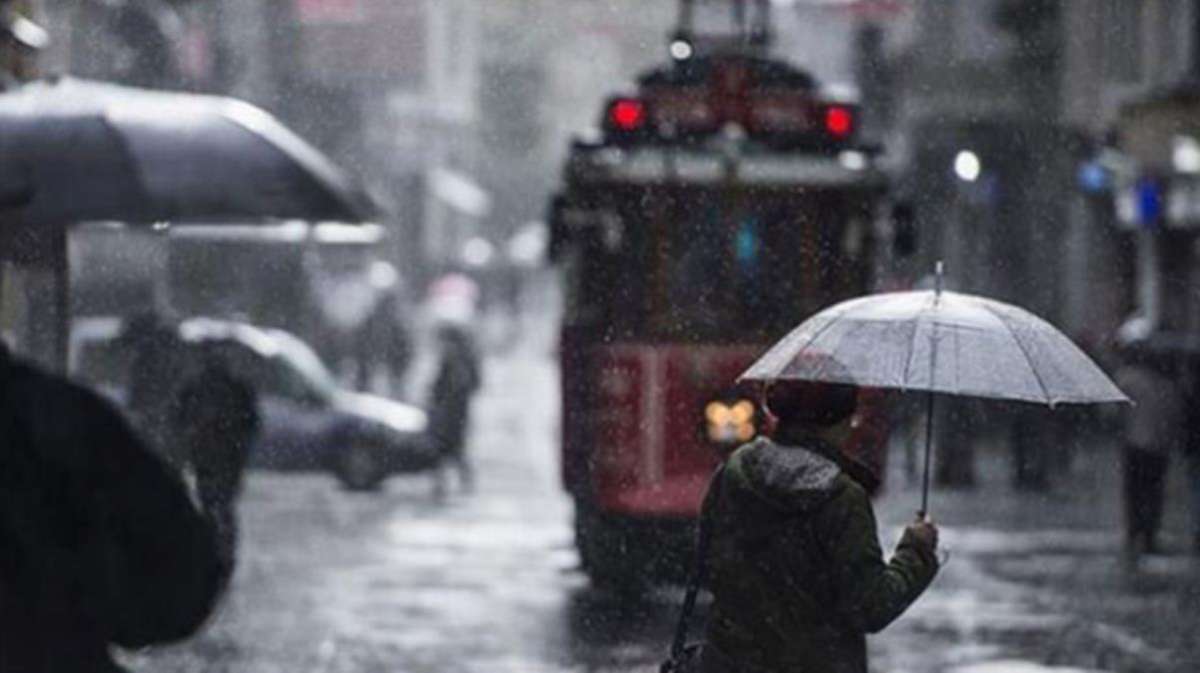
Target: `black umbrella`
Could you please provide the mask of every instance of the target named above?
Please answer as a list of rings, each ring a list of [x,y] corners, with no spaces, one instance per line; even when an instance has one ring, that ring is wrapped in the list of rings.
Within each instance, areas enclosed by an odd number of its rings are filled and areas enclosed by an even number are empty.
[[[261,109],[230,98],[147,90],[67,78],[34,82],[0,96],[0,221],[10,220],[26,226],[61,225],[87,220],[135,222],[286,218],[356,222],[371,219],[376,214],[372,202],[328,159]]]

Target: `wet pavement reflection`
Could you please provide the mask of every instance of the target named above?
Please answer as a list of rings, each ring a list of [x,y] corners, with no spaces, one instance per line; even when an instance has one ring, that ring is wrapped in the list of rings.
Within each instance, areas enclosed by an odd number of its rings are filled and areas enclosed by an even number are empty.
[[[393,478],[379,494],[349,493],[325,476],[253,473],[242,506],[245,547],[233,590],[211,627],[189,644],[132,654],[123,660],[135,671],[345,672],[603,672],[655,670],[669,639],[682,589],[672,586],[622,595],[594,590],[579,569],[571,542],[570,503],[559,490],[557,470],[557,373],[548,355],[533,352],[488,362],[471,443],[480,474],[478,491],[435,502],[431,477]],[[1079,492],[1042,499],[1021,496],[986,481],[978,491],[938,493],[934,504],[950,559],[933,590],[891,628],[871,640],[873,670],[881,672],[1058,673],[1144,671],[1171,673],[1197,670],[1196,624],[1200,624],[1200,571],[1184,553],[1147,559],[1135,573],[1120,561],[1115,488],[1102,496],[1117,470],[1104,459],[1080,477]],[[915,497],[898,474],[879,505],[884,546],[889,547],[914,508]]]

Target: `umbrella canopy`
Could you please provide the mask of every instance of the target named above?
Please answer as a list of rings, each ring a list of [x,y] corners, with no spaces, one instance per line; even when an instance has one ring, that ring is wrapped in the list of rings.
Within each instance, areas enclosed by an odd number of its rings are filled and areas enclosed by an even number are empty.
[[[358,222],[373,218],[375,207],[327,158],[260,109],[235,99],[146,90],[64,78],[35,82],[0,96],[0,214],[28,226],[58,225],[87,220],[137,222],[277,218]]]
[[[930,290],[872,295],[844,302],[824,310],[801,324],[751,366],[740,378],[744,381],[815,380],[912,391],[924,391],[1049,404],[1070,403],[1128,402],[1127,398],[1087,355],[1049,323],[1018,307],[972,295]],[[832,370],[828,358],[805,357],[812,352],[828,355],[845,369]]]

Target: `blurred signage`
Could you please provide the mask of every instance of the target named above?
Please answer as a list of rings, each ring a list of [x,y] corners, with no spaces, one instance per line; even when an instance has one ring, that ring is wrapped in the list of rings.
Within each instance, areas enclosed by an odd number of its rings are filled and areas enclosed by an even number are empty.
[[[911,0],[817,0],[797,7],[802,8],[833,9],[843,11],[856,19],[879,20],[885,20],[894,19],[911,11]]]
[[[1187,168],[1195,167],[1195,145],[1189,146],[1187,140],[1200,137],[1200,92],[1181,91],[1161,98],[1148,100],[1132,104],[1122,108],[1118,124],[1119,145],[1121,150],[1145,169],[1158,172],[1168,172],[1180,169],[1176,164],[1182,159],[1188,164]]]
[[[301,23],[310,24],[360,22],[367,16],[363,10],[363,0],[296,0],[296,16]]]
[[[1183,179],[1177,179],[1172,182],[1167,195],[1166,210],[1167,220],[1170,225],[1189,228],[1200,228],[1200,180],[1194,177]]]
[[[720,122],[717,113],[710,103],[707,89],[703,87],[659,87],[648,91],[648,98],[653,101],[653,112],[656,123],[661,127],[687,132],[695,130],[711,131],[718,129]]]
[[[1132,184],[1127,184],[1117,192],[1115,205],[1119,223],[1125,228],[1155,230],[1162,228],[1181,230],[1200,230],[1200,178],[1194,176],[1174,175],[1168,180],[1143,178]]]
[[[417,88],[424,84],[427,63],[430,3],[425,0],[295,0],[300,26],[301,58],[304,72],[313,79],[332,85],[343,85],[363,82],[405,88]]]
[[[1147,228],[1154,228],[1162,215],[1163,207],[1163,190],[1158,181],[1144,177],[1135,187],[1136,193],[1137,217],[1139,224]]]
[[[1076,177],[1079,188],[1085,192],[1092,194],[1103,194],[1112,188],[1113,178],[1111,171],[1098,160],[1094,159],[1082,163],[1077,170]]]

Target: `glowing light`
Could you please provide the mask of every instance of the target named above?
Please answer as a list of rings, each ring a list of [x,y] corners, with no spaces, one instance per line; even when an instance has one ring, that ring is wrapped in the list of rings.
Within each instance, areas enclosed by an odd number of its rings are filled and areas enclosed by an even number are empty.
[[[680,39],[672,42],[669,47],[670,56],[675,60],[682,61],[690,59],[694,54],[694,47],[688,41]]]
[[[746,423],[752,420],[754,416],[754,405],[750,402],[746,400],[740,400],[730,409],[733,422],[741,424]]]
[[[852,171],[860,171],[867,168],[867,157],[864,153],[855,151],[845,151],[838,154],[838,162],[846,169]]]
[[[977,180],[981,174],[982,168],[981,162],[978,156],[973,152],[969,150],[961,150],[956,156],[954,162],[954,170],[959,179],[968,182],[973,182]]]
[[[831,135],[838,138],[845,138],[852,132],[854,123],[854,118],[853,114],[849,108],[842,106],[831,106],[825,109],[824,121],[827,132]]]
[[[485,266],[491,261],[494,254],[494,247],[488,240],[481,238],[473,238],[464,245],[462,252],[463,261],[470,266],[475,267],[480,267]]]
[[[610,120],[615,127],[622,131],[633,131],[642,127],[646,120],[646,110],[644,102],[636,99],[619,99],[612,104],[609,113]]]
[[[753,438],[757,431],[754,421],[756,412],[755,405],[748,400],[739,400],[731,405],[718,401],[710,402],[705,408],[705,414],[707,422],[707,433],[710,441],[720,443],[743,442]]]
[[[1187,136],[1174,136],[1172,146],[1172,163],[1175,170],[1180,173],[1195,174],[1200,173],[1200,142],[1195,138]]]
[[[725,423],[728,419],[729,410],[727,406],[719,402],[711,402],[706,406],[705,413],[706,417],[709,422],[714,425],[720,425]]]
[[[738,425],[737,436],[738,440],[743,442],[748,441],[754,437],[757,432],[752,424],[744,424],[739,426]]]

